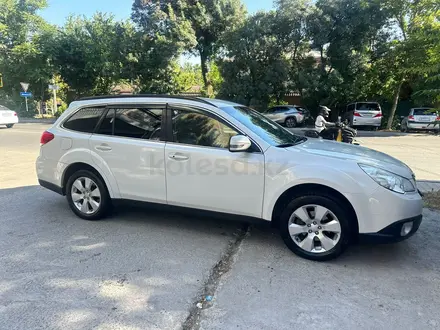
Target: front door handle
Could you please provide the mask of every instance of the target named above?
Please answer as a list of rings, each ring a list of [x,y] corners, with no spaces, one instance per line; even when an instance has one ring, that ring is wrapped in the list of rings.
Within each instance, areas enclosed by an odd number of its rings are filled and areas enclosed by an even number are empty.
[[[100,151],[110,151],[113,149],[108,145],[106,144],[102,144],[97,146],[94,148]]]
[[[189,157],[183,154],[177,152],[175,153],[170,153],[169,156],[170,159],[178,161],[188,160],[189,158]]]

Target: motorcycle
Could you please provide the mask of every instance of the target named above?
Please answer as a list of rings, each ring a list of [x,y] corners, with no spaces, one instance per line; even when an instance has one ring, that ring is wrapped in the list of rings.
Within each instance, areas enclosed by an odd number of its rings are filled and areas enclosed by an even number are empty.
[[[336,129],[330,130],[324,130],[320,133],[315,130],[309,130],[305,131],[305,136],[312,138],[319,138],[352,144],[354,140],[357,135],[357,130],[350,127],[347,122],[340,122],[336,123]]]

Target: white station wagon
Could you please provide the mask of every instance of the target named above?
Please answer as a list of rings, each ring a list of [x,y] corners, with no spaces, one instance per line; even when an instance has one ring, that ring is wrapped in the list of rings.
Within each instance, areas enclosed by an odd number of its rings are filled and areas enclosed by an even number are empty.
[[[41,138],[41,150],[36,164],[39,183],[45,187],[66,196],[70,207],[76,215],[89,221],[104,218],[111,209],[112,201],[120,199],[157,203],[235,215],[272,222],[278,228],[285,243],[293,252],[308,259],[325,260],[338,257],[350,243],[358,240],[359,236],[387,241],[398,241],[409,237],[417,231],[422,220],[422,199],[417,189],[413,173],[405,164],[385,154],[358,146],[297,136],[255,111],[242,105],[221,100],[164,96],[140,96],[128,96],[87,98],[73,103],[49,130],[44,132]]]

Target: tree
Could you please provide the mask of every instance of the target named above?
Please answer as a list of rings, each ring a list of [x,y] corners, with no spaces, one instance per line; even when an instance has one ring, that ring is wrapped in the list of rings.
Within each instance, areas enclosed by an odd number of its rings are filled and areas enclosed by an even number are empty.
[[[225,39],[225,58],[219,61],[220,71],[224,80],[220,92],[221,96],[261,108],[266,107],[272,97],[280,99],[287,90],[287,86],[289,66],[288,61],[285,55],[283,45],[279,43],[276,26],[278,24],[275,12],[264,13],[260,12],[250,17],[242,27],[233,32],[229,33]]]
[[[185,50],[200,57],[202,75],[206,91],[210,94],[212,89],[211,82],[209,79],[209,63],[222,45],[222,39],[225,33],[234,29],[242,23],[245,17],[245,11],[243,6],[239,0],[191,0],[187,1],[177,0],[135,0],[133,6],[133,11],[132,18],[145,33],[150,36],[159,36],[181,43]]]
[[[426,38],[420,38],[420,30],[423,29],[426,19],[439,5],[437,1],[429,0],[387,0],[382,3],[383,8],[387,13],[390,21],[398,32],[390,43],[389,50],[383,56],[388,59],[388,63],[394,63],[393,69],[389,71],[392,78],[395,82],[393,96],[393,101],[387,125],[387,129],[391,129],[400,95],[402,84],[410,79],[415,67],[425,68],[428,61],[430,50]]]
[[[368,71],[376,46],[377,41],[381,36],[380,32],[386,21],[386,17],[380,9],[380,3],[374,0],[370,1],[354,0],[319,0],[311,11],[307,18],[306,27],[307,33],[311,43],[311,48],[317,52],[311,54],[315,59],[315,65],[308,60],[304,60],[293,67],[293,81],[304,95],[307,104],[315,107],[320,103],[324,103],[330,106],[338,107],[362,95],[362,86],[365,82],[363,78]],[[309,88],[303,82],[310,83],[313,88]],[[304,75],[310,75],[309,79],[304,79]]]
[[[131,25],[128,23],[123,23],[115,22],[113,17],[101,13],[97,13],[90,19],[79,17],[70,17],[54,42],[52,52],[53,60],[59,71],[61,76],[70,87],[76,91],[76,95],[80,96],[98,94],[108,94],[113,83],[122,78],[122,73],[126,68],[127,53],[126,36],[130,34]]]
[[[36,100],[45,100],[48,96],[46,92],[48,84],[54,73],[54,69],[47,57],[47,51],[49,43],[56,31],[53,27],[47,24],[41,17],[37,15],[37,11],[43,9],[47,4],[45,0],[30,0],[26,1],[14,0],[0,0],[0,6],[2,9],[0,13],[0,71],[3,75],[4,86],[0,91],[5,99],[12,100],[13,103],[20,103],[22,100],[19,95],[20,87],[20,82],[26,82],[30,83],[30,89],[33,93]]]

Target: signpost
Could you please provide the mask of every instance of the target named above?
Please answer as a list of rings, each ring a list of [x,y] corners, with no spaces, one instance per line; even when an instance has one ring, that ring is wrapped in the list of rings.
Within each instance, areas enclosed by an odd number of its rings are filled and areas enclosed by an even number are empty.
[[[26,106],[26,110],[28,113],[28,97],[32,97],[32,93],[29,92],[29,94],[27,91],[29,87],[29,83],[20,82],[20,84],[24,92],[22,92],[19,94],[23,97],[25,97]]]
[[[57,106],[56,91],[59,90],[59,86],[55,84],[50,84],[49,86],[49,90],[53,90],[53,108],[52,113],[54,116],[57,111]]]

